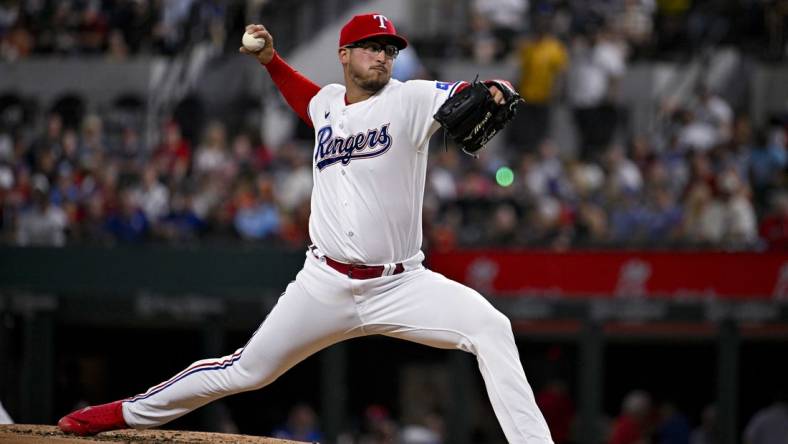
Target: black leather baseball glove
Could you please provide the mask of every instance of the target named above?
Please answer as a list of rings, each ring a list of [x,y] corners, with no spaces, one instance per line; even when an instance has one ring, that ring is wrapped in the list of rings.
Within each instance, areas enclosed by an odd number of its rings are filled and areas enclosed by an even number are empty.
[[[502,129],[512,120],[522,99],[511,87],[507,82],[491,80],[484,83],[475,81],[467,87],[445,101],[433,118],[440,123],[447,135],[453,139],[462,149],[466,153],[475,157],[477,152]],[[490,84],[495,84],[504,95],[505,103],[500,105],[495,103],[488,88]]]

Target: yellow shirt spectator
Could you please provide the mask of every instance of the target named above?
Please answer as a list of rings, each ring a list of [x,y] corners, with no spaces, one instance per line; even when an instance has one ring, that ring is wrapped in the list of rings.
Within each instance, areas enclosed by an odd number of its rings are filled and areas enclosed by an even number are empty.
[[[521,70],[519,87],[520,93],[526,103],[539,104],[545,104],[549,102],[553,94],[553,89],[556,78],[566,67],[568,60],[567,50],[562,42],[556,38],[549,35],[543,35],[535,40],[525,43],[520,51],[520,64]]]

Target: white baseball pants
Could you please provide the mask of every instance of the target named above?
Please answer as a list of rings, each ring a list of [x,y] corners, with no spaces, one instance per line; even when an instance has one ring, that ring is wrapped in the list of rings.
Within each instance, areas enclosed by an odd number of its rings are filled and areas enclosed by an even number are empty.
[[[132,428],[146,428],[162,425],[214,400],[236,393],[258,389],[271,383],[294,365],[320,350],[343,340],[367,335],[380,334],[443,349],[460,349],[476,355],[491,403],[509,443],[552,443],[548,427],[536,403],[520,362],[509,320],[477,292],[421,266],[422,253],[404,263],[406,271],[400,274],[364,280],[354,280],[337,272],[308,251],[304,266],[246,345],[233,354],[221,358],[197,361],[176,376],[123,403],[124,420]]]

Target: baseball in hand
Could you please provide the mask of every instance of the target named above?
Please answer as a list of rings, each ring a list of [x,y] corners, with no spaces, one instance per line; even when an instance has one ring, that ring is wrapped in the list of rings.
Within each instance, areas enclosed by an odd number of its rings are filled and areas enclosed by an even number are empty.
[[[255,52],[260,51],[264,47],[266,42],[264,38],[257,38],[252,35],[248,33],[244,33],[242,39],[242,43],[245,48],[250,51]]]

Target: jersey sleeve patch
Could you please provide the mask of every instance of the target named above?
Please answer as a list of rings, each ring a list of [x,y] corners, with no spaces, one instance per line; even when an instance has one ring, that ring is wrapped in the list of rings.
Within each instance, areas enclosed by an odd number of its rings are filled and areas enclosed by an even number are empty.
[[[449,90],[449,89],[452,84],[453,83],[445,82],[439,82],[439,81],[434,84],[436,84],[436,88],[442,90]]]

